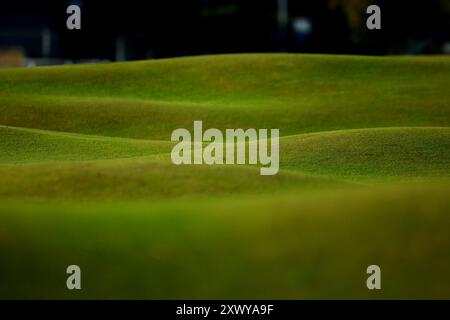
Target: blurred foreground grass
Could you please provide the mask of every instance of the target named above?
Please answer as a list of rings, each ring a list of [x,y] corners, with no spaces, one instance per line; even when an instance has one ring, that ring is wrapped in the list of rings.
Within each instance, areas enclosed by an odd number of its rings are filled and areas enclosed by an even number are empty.
[[[316,191],[263,197],[255,196],[162,201],[156,203],[74,204],[50,203],[29,205],[5,202],[1,203],[2,221],[0,228],[0,273],[1,277],[0,298],[76,298],[226,299],[381,298],[450,298],[450,279],[447,268],[450,264],[448,227],[450,222],[449,186],[437,184],[433,187],[409,186],[375,187],[357,191]],[[82,266],[82,291],[68,291],[65,286],[65,269],[70,263]],[[365,285],[366,267],[376,263],[382,268],[382,291],[368,291]]]

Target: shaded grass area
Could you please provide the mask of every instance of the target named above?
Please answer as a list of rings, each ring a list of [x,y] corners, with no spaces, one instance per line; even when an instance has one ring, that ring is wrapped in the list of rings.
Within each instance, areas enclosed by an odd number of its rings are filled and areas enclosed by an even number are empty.
[[[271,177],[261,176],[258,168],[241,166],[176,166],[169,162],[161,161],[137,160],[113,160],[105,161],[54,163],[18,166],[0,166],[0,173],[3,182],[0,186],[0,199],[16,198],[20,199],[51,200],[96,200],[103,201],[146,200],[164,198],[176,198],[197,195],[209,196],[223,194],[265,194],[273,192],[281,193],[287,189],[305,190],[336,187],[349,188],[354,184],[322,177],[291,172],[283,172]]]
[[[30,206],[1,202],[2,222],[0,226],[0,272],[2,279],[0,298],[62,298],[66,299],[95,298],[245,299],[362,298],[442,298],[450,296],[450,281],[447,275],[450,262],[448,228],[450,216],[449,186],[424,187],[419,185],[355,191],[296,193],[262,197],[234,197],[132,204],[46,204]],[[68,291],[65,287],[65,268],[74,262],[82,266],[82,291]],[[382,291],[368,291],[365,286],[367,265],[378,264],[382,269]]]

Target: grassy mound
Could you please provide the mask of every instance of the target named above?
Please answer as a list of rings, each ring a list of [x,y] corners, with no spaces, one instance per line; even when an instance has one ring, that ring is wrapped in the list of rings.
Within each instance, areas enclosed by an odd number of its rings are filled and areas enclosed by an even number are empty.
[[[202,119],[206,127],[216,127],[220,129],[241,127],[262,128],[279,128],[282,135],[343,129],[406,126],[448,126],[450,122],[449,112],[450,60],[443,58],[420,59],[402,58],[374,58],[290,55],[227,55],[210,57],[174,59],[159,61],[28,69],[0,70],[0,124],[14,126],[110,136],[167,140],[174,129],[183,127],[191,128],[194,120]]]
[[[0,134],[3,138],[0,141],[0,148],[2,152],[0,155],[0,164],[15,164],[35,162],[60,161],[93,160],[123,158],[128,158],[153,155],[158,154],[170,153],[171,149],[174,144],[170,142],[117,138],[67,133],[61,132],[11,127],[0,126]]]
[[[281,142],[282,156],[282,167],[303,171],[355,179],[376,179],[388,176],[398,177],[424,177],[450,176],[450,128],[427,127],[417,128],[387,128],[352,130],[345,130],[298,135],[284,138]]]
[[[228,55],[125,63],[0,70],[0,298],[408,298],[450,298],[448,222],[450,205],[450,59],[443,57],[416,58],[294,55]],[[170,160],[172,130],[179,128],[192,129],[193,120],[202,120],[205,128],[280,128],[280,172],[275,176],[260,176],[257,166],[174,166]],[[66,266],[79,263],[83,271],[83,290],[75,292],[65,290]],[[366,290],[366,269],[369,264],[379,264],[383,272],[381,293]]]

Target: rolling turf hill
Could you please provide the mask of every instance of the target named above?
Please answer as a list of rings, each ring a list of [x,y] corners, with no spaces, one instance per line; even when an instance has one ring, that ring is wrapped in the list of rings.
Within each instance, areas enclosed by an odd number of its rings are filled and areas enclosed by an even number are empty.
[[[446,57],[363,57],[312,55],[259,55],[255,54],[194,57],[139,62],[0,70],[0,298],[377,298],[450,298],[450,233],[450,59]],[[170,160],[172,131],[180,127],[192,130],[193,120],[202,120],[205,128],[280,128],[280,172],[275,176],[260,176],[258,167],[242,165],[206,166],[174,166]],[[74,292],[65,289],[65,268],[71,264],[79,264],[83,271],[83,290]],[[366,269],[369,264],[380,264],[383,274],[383,291],[370,291],[365,287]]]

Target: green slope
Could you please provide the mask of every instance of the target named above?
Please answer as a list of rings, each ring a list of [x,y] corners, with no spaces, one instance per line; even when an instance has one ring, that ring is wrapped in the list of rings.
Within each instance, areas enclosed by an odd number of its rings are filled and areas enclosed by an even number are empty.
[[[1,139],[0,172],[3,183],[0,187],[0,198],[75,199],[141,200],[183,196],[244,193],[249,194],[280,191],[293,188],[312,189],[353,185],[335,180],[341,178],[367,182],[406,179],[442,179],[450,174],[450,128],[388,128],[338,131],[296,135],[282,138],[280,147],[281,173],[273,177],[260,176],[258,168],[246,166],[173,166],[170,161],[171,143],[165,142],[71,134],[31,129],[0,127]],[[332,179],[323,178],[318,175],[328,176]]]
[[[223,166],[212,167],[204,166],[175,166],[167,162],[143,160],[115,160],[107,161],[56,163],[16,166],[0,166],[0,175],[3,181],[0,187],[0,199],[50,200],[103,200],[114,201],[137,200],[152,200],[162,198],[177,198],[195,195],[210,196],[228,194],[264,194],[276,192],[281,193],[287,189],[295,188],[296,190],[325,189],[333,187],[350,188],[353,184],[322,177],[290,172],[283,172],[271,177],[261,176],[258,168],[233,166],[229,167]]]
[[[237,127],[280,128],[282,135],[339,129],[406,126],[448,126],[450,121],[449,113],[450,59],[436,57],[425,59],[285,55],[227,55],[210,57],[174,59],[157,61],[63,67],[0,70],[0,124],[6,125],[102,135],[167,140],[174,129],[182,127],[191,128],[194,120],[201,119],[206,127],[231,128]]]
[[[420,177],[450,177],[450,128],[428,127],[417,127],[415,128],[389,128],[345,130],[307,134],[286,137],[281,140],[282,160],[281,166],[284,168],[354,179],[379,179],[383,177],[407,178]]]
[[[0,275],[0,298],[296,298],[450,298],[450,277],[446,274],[450,244],[447,233],[450,203],[450,58],[444,57],[385,58],[311,55],[251,55],[232,55],[107,64],[21,69],[0,69]],[[192,130],[193,120],[203,120],[204,128],[280,128],[280,173],[275,176],[260,176],[256,166],[174,166],[170,160],[172,130],[183,127]],[[82,292],[69,292],[64,289],[66,265],[77,262],[82,266],[85,282]],[[383,266],[383,292],[370,292],[365,289],[366,266],[373,263]]]
[[[174,143],[163,141],[157,141],[117,138],[67,133],[34,129],[0,126],[0,135],[2,138],[0,141],[0,164],[6,164],[71,160],[89,160],[123,158],[128,158],[166,153],[170,153]]]

